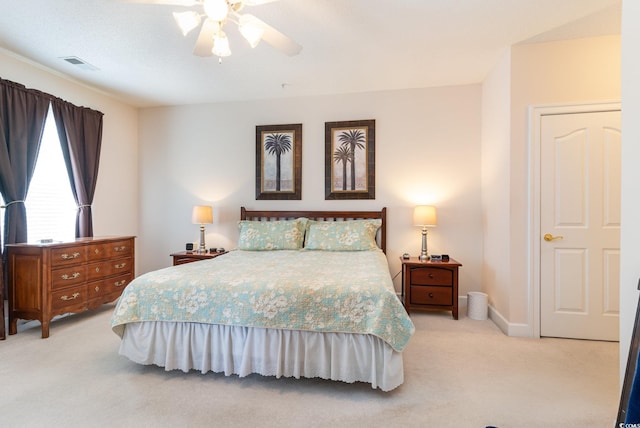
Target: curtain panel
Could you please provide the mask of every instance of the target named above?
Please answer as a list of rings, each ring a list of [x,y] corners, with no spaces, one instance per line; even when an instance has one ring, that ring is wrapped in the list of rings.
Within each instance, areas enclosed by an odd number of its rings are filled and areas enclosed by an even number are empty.
[[[93,233],[91,205],[93,201],[97,181],[102,135],[103,113],[88,108],[78,107],[65,101],[56,99],[51,104],[58,131],[59,138],[74,198],[78,207],[75,237],[92,237]]]
[[[7,244],[27,241],[27,226],[26,211],[24,203],[33,174],[44,128],[44,124],[49,106],[49,96],[39,91],[25,88],[23,85],[0,79],[0,191],[5,201],[3,244],[0,248],[3,266],[5,259],[2,249]],[[0,277],[3,283],[0,289],[1,314],[0,331],[1,337],[5,338],[4,315],[4,303],[5,285],[4,272]]]

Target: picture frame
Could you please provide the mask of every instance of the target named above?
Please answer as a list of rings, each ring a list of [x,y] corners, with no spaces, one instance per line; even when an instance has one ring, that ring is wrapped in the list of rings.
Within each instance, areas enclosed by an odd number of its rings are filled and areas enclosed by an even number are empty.
[[[302,154],[302,124],[284,124],[282,125],[270,125],[256,126],[256,200],[301,200]]]
[[[375,119],[361,120],[330,122],[325,122],[325,200],[366,199],[375,199]]]

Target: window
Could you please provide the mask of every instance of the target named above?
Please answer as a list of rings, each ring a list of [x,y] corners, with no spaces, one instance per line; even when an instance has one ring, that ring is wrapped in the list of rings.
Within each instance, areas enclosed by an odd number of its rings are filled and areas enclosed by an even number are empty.
[[[49,109],[40,146],[40,150],[26,200],[28,237],[29,243],[42,239],[68,240],[75,238],[77,205],[74,199],[61,148],[53,112]]]
[[[25,203],[27,212],[28,242],[34,242],[42,239],[69,240],[75,238],[75,227],[77,208],[72,192],[58,136],[54,117],[51,108],[49,110],[33,177],[30,184]]]

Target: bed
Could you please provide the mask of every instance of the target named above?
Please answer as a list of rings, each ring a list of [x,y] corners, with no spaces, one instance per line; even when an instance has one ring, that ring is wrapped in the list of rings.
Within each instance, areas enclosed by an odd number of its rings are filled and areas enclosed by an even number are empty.
[[[113,331],[121,337],[120,354],[139,364],[153,364],[169,370],[212,372],[243,377],[255,373],[266,376],[320,378],[350,383],[365,382],[384,391],[394,390],[404,382],[402,353],[415,329],[394,290],[386,258],[386,208],[378,211],[251,211],[242,207],[239,225],[238,248],[212,259],[162,269],[139,276],[127,286],[117,304],[111,320]]]

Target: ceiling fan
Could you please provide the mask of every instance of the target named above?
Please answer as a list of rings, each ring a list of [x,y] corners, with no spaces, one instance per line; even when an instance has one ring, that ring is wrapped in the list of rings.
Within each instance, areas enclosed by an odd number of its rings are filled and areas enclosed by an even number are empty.
[[[290,38],[251,14],[241,14],[240,11],[246,6],[253,6],[272,2],[278,0],[120,0],[131,3],[137,3],[171,5],[193,8],[195,9],[172,13],[176,22],[185,36],[191,31],[202,24],[194,49],[194,54],[202,57],[215,55],[221,58],[231,55],[229,43],[223,27],[228,21],[236,24],[240,32],[253,48],[262,40],[290,56],[297,55],[303,47]]]

